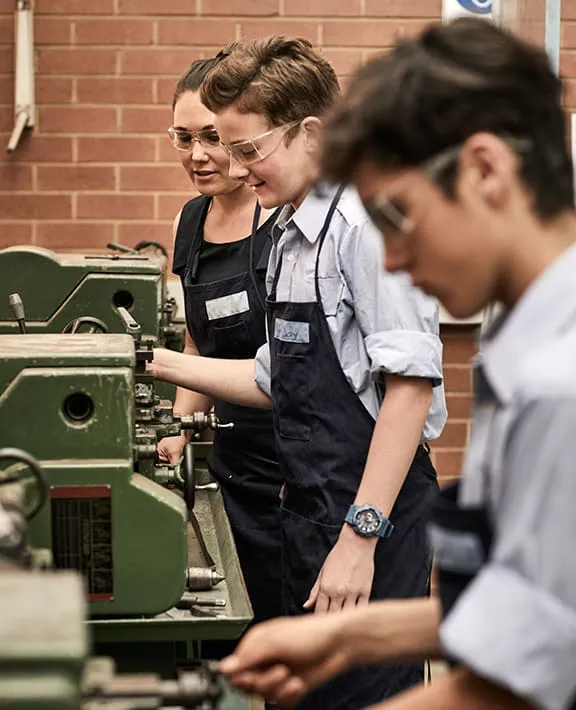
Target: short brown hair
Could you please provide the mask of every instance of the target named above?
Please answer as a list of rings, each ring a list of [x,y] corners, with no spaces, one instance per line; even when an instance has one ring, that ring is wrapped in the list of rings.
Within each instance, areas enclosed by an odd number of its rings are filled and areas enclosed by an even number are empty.
[[[333,105],[339,94],[338,80],[332,67],[305,39],[276,36],[267,38],[241,42],[210,72],[201,88],[201,99],[208,109],[216,113],[234,104],[242,114],[252,112],[264,115],[272,125],[280,125],[311,116],[321,117]]]
[[[389,55],[373,60],[357,72],[345,96],[327,121],[323,162],[324,175],[337,182],[350,180],[361,162],[368,160],[383,168],[418,166],[442,150],[459,145],[475,133],[483,131],[502,137],[520,138],[530,147],[519,156],[521,178],[533,196],[534,211],[544,220],[573,207],[574,196],[572,163],[567,149],[560,80],[552,70],[545,52],[485,20],[462,18],[445,25],[432,25],[415,38],[399,42]],[[448,196],[452,196],[456,170],[453,165],[443,176],[441,185]]]

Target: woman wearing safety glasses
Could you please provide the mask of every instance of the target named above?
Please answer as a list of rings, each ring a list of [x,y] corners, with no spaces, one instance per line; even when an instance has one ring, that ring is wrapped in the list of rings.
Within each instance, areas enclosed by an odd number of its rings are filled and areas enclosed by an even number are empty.
[[[307,611],[337,613],[375,599],[425,596],[430,566],[424,521],[430,496],[438,486],[426,443],[440,434],[445,420],[437,304],[413,288],[405,278],[382,273],[381,240],[353,188],[318,184],[323,116],[339,96],[338,82],[332,66],[305,40],[275,37],[240,44],[210,72],[200,90],[205,104],[215,113],[215,123],[230,159],[230,173],[252,189],[263,207],[286,205],[272,230],[273,242],[267,280],[268,341],[251,361],[224,361],[156,350],[150,370],[155,376],[215,396],[273,409],[277,451],[285,484],[281,513],[282,539],[282,612],[293,616]],[[424,664],[408,663],[355,670],[306,697],[298,710],[357,710],[422,681]]]
[[[201,103],[198,90],[207,74],[220,57],[195,62],[177,83],[173,101],[173,123],[169,135],[183,166],[200,195],[185,204],[174,221],[175,241],[173,271],[180,277],[184,293],[187,329],[184,353],[220,358],[251,358],[266,340],[264,300],[266,271],[271,244],[270,233],[275,215],[260,208],[253,192],[241,182],[229,176],[229,163],[213,124],[213,115]],[[233,423],[233,428],[216,430],[209,465],[212,475],[220,484],[247,588],[257,621],[280,615],[280,543],[279,508],[280,474],[275,451],[271,411],[233,405],[178,387],[174,409],[181,416],[200,410],[207,411],[213,404],[221,423]],[[184,433],[179,437],[164,438],[158,445],[160,459],[174,462],[180,458],[187,440]]]

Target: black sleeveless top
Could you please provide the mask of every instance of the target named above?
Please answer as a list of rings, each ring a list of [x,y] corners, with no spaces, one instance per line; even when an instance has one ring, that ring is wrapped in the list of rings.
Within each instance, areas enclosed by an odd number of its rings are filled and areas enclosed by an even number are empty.
[[[218,358],[244,359],[254,357],[259,347],[266,343],[265,304],[266,293],[265,280],[271,244],[271,230],[277,215],[273,215],[251,235],[238,241],[221,244],[205,242],[203,236],[205,219],[211,203],[211,197],[201,196],[187,202],[182,211],[175,240],[173,272],[180,277],[184,293],[187,327],[201,355]],[[214,408],[221,421],[234,423],[234,429],[214,431],[214,444],[209,463],[213,475],[225,488],[226,492],[242,499],[247,507],[265,495],[277,509],[281,480],[275,451],[272,412],[268,410],[240,406],[217,401]]]

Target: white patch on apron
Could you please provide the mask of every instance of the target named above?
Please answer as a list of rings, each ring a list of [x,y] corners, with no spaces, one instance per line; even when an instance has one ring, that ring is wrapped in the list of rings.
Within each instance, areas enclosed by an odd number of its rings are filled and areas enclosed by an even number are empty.
[[[301,343],[310,343],[309,323],[305,322],[292,321],[288,321],[278,318],[275,320],[274,331],[274,337],[279,340],[286,342]]]
[[[207,314],[210,321],[246,312],[250,310],[248,295],[246,290],[240,292],[209,300],[205,302]]]

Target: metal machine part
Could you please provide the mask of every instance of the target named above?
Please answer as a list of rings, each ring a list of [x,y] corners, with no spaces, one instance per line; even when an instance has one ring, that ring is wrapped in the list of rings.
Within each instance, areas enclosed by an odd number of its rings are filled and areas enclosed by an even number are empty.
[[[10,497],[6,495],[6,486],[0,493],[0,563],[8,561],[18,565],[27,565],[29,561],[27,538],[27,529],[26,522],[19,505],[10,500]]]
[[[36,497],[32,507],[27,510],[22,510],[23,517],[27,520],[34,518],[46,503],[48,494],[48,488],[45,474],[39,462],[26,451],[12,447],[0,448],[0,461],[11,461],[21,463],[30,470],[35,480]],[[22,483],[24,475],[20,469],[14,469],[8,474],[0,477],[0,486],[7,485],[17,482]]]
[[[13,464],[9,469],[0,473],[0,564],[9,563],[26,568],[32,564],[33,558],[28,542],[28,528],[27,521],[35,516],[45,504],[47,499],[47,487],[45,475],[38,461],[23,450],[12,448],[2,448],[0,452],[0,462],[8,461]],[[22,470],[22,465],[32,471],[35,481],[36,494],[33,505],[26,510],[26,504],[24,500],[24,487],[23,482],[25,475]]]
[[[180,673],[176,680],[163,680],[154,674],[115,675],[113,664],[103,663],[101,658],[92,663],[93,668],[88,670],[82,689],[82,710],[95,710],[120,700],[122,709],[179,707],[186,710],[213,710],[222,694],[222,689],[216,664],[207,664],[197,670]]]
[[[137,250],[123,248],[124,253],[83,254],[79,253],[55,253],[39,247],[21,246],[0,250],[0,272],[3,276],[4,297],[0,297],[0,333],[15,333],[19,331],[21,320],[15,319],[7,298],[9,294],[19,294],[27,310],[27,330],[31,333],[61,333],[64,327],[82,317],[90,316],[104,323],[110,333],[124,333],[124,326],[116,310],[120,306],[128,309],[141,326],[143,335],[154,340],[157,346],[181,350],[184,338],[184,323],[176,319],[176,301],[168,296],[166,275],[168,258],[157,250],[144,246]]]
[[[4,440],[29,451],[40,461],[49,482],[49,503],[30,523],[30,539],[33,546],[52,550],[54,565],[61,569],[76,569],[84,576],[92,615],[158,614],[174,605],[186,590],[188,510],[180,496],[134,470],[135,427],[134,420],[134,347],[132,339],[125,335],[28,335],[0,336],[0,393],[0,427]]]
[[[201,607],[222,608],[226,607],[227,604],[226,599],[220,598],[203,598],[189,592],[186,592],[176,606],[179,609],[189,609],[195,606]]]
[[[111,675],[107,678],[101,676],[95,681],[88,680],[83,689],[83,710],[99,708],[111,701],[122,701],[122,708],[160,708],[177,707],[185,709],[209,710],[215,707],[222,693],[218,675],[214,667],[207,666],[195,672],[187,672],[180,674],[177,680],[161,680],[158,676],[141,674],[129,675]]]
[[[92,333],[97,332],[104,333],[108,333],[108,328],[104,322],[97,318],[90,316],[82,316],[71,321],[63,328],[62,333],[67,334],[75,334],[81,332]]]
[[[189,664],[175,676],[173,667],[164,678],[156,673],[117,674],[112,658],[89,658],[85,619],[86,607],[81,576],[69,571],[43,573],[12,564],[17,561],[0,556],[0,706],[9,710],[135,710],[178,707],[183,709],[214,710],[222,707],[223,694],[228,692],[215,664],[209,662]],[[0,449],[0,461],[17,461],[0,478],[0,545],[6,540],[3,513],[5,504],[23,501],[25,486],[20,464],[32,467],[40,480],[44,477],[37,461],[26,452],[11,448]],[[226,600],[187,595],[184,599],[190,612],[188,624],[211,623],[218,617],[209,610],[226,608]],[[21,513],[17,527],[11,526],[12,542],[16,531],[20,540],[26,537],[27,522]],[[225,707],[241,707],[226,701]]]
[[[211,589],[215,586],[224,581],[225,577],[212,567],[189,567],[187,571],[187,588],[192,591],[203,591]],[[178,603],[180,603],[185,596],[184,594],[182,598]]]
[[[21,297],[19,293],[14,293],[9,295],[9,304],[15,319],[18,324],[19,329],[21,333],[26,333],[25,318],[25,312],[23,302]]]
[[[177,487],[183,491],[185,501],[189,510],[194,507],[196,485],[195,478],[195,466],[193,450],[190,445],[186,446],[182,463],[175,465],[166,464],[157,467],[157,444],[163,437],[178,436],[184,431],[190,432],[192,439],[198,439],[205,430],[228,429],[234,426],[233,422],[221,423],[214,412],[195,412],[190,415],[181,416],[174,414],[172,403],[167,400],[161,400],[156,394],[154,378],[147,372],[146,365],[153,357],[154,342],[141,336],[141,326],[127,309],[119,307],[118,312],[126,331],[134,340],[136,363],[134,373],[135,431],[135,443],[134,456],[139,472],[164,484]]]
[[[184,485],[180,467],[156,466],[154,459],[137,459],[137,441],[145,430],[153,446],[168,430],[182,432],[182,422],[152,393],[152,406],[137,399],[137,353],[148,353],[146,342],[136,351],[133,337],[126,335],[16,335],[0,335],[0,429],[5,440],[33,452],[45,470],[49,488],[48,503],[30,523],[30,546],[50,551],[56,569],[75,569],[84,577],[94,636],[99,642],[140,641],[169,642],[238,637],[252,615],[242,582],[232,537],[215,483],[204,477],[194,481],[195,509],[189,509],[182,497]],[[215,616],[210,607],[193,606],[210,612],[208,619],[196,614],[169,614],[188,590],[209,597],[215,588],[228,605]],[[195,430],[218,423],[215,418],[201,414],[184,421]],[[37,498],[29,479],[25,484],[25,501]],[[144,360],[139,372],[146,377]]]
[[[110,658],[90,658],[85,615],[84,594],[80,577],[72,572],[44,573],[4,568],[0,577],[0,705],[8,710],[137,710],[175,707],[200,710],[217,710],[223,689],[216,665],[208,663],[180,673],[176,679],[163,679],[153,674],[118,675]]]

